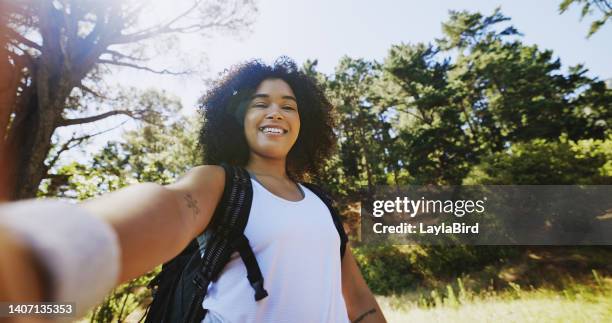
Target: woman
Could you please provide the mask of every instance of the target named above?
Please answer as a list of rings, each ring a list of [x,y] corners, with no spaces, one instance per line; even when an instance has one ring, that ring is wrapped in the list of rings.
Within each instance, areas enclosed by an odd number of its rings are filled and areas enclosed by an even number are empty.
[[[149,183],[135,185],[81,204],[84,209],[109,223],[117,234],[121,256],[118,282],[124,282],[148,272],[157,265],[174,257],[193,239],[206,229],[219,202],[225,185],[225,174],[220,162],[244,167],[251,174],[253,187],[253,205],[245,231],[263,274],[270,296],[256,303],[241,271],[244,267],[239,257],[232,257],[218,281],[212,284],[202,306],[210,310],[205,320],[227,322],[346,322],[350,320],[364,322],[385,322],[382,313],[361,275],[349,247],[341,260],[338,256],[339,239],[327,210],[313,193],[297,182],[308,176],[317,176],[335,141],[332,129],[331,106],[314,81],[298,70],[292,61],[283,59],[270,66],[254,61],[235,67],[204,98],[202,106],[205,120],[201,133],[201,141],[207,165],[195,167],[173,184],[166,186]]]

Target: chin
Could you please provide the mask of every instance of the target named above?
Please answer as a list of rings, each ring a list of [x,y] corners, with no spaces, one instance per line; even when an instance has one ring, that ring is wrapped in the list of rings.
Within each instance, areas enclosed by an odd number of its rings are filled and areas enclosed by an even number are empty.
[[[273,159],[286,159],[288,154],[288,151],[283,151],[276,149],[257,149],[253,151],[256,153],[256,154],[266,158]]]

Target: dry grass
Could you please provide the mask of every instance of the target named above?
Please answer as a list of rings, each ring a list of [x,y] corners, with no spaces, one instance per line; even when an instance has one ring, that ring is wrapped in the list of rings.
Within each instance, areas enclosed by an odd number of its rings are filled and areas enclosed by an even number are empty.
[[[599,278],[595,272],[594,284],[589,285],[579,284],[570,285],[561,291],[544,289],[530,290],[523,290],[516,285],[506,291],[476,295],[463,291],[450,292],[443,296],[439,296],[436,292],[426,298],[434,301],[414,301],[416,295],[408,295],[388,297],[377,296],[377,298],[389,322],[497,322],[586,322],[590,323],[601,322],[612,322],[612,278]]]

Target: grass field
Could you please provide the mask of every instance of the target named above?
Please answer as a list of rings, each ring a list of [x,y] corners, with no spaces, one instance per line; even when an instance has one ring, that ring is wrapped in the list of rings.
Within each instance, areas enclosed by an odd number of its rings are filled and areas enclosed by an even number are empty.
[[[460,282],[454,286],[447,286],[446,291],[436,291],[415,293],[388,297],[376,296],[389,322],[497,322],[586,322],[590,323],[603,322],[612,322],[612,278],[602,278],[595,272],[592,284],[576,283],[569,284],[561,290],[543,289],[524,289],[517,285],[511,285],[506,291],[489,291],[476,294],[468,291],[462,290]]]
[[[533,322],[583,322],[587,323],[612,322],[612,278],[603,278],[596,276],[592,284],[577,283],[568,285],[561,291],[546,289],[525,290],[516,284],[505,291],[489,291],[478,294],[464,290],[455,286],[447,287],[445,291],[423,291],[397,296],[376,296],[389,323],[424,322],[428,323],[443,322],[493,322],[497,323],[510,322],[522,323]],[[129,316],[125,322],[137,322],[142,314],[142,310],[137,310]],[[90,322],[85,319],[78,322]]]

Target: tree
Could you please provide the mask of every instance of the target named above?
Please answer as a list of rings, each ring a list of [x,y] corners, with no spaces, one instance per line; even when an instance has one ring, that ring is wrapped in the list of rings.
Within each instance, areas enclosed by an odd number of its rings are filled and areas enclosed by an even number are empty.
[[[456,90],[449,85],[448,74],[452,66],[448,60],[436,60],[439,50],[430,45],[420,44],[416,45],[401,45],[393,46],[383,64],[384,76],[381,82],[387,85],[378,87],[387,91],[380,94],[387,106],[392,107],[400,116],[396,129],[399,135],[398,149],[400,149],[402,162],[410,173],[414,183],[457,183],[467,172],[468,164],[473,158],[474,145],[464,133],[461,112],[452,100]]]
[[[202,157],[198,148],[198,117],[184,117],[179,114],[182,107],[179,99],[162,91],[147,90],[133,100],[141,104],[151,106],[156,113],[151,115],[149,122],[143,123],[136,129],[123,133],[122,140],[109,142],[92,156],[91,160],[84,163],[72,162],[65,165],[56,164],[49,172],[49,178],[42,180],[39,196],[60,197],[81,200],[92,198],[106,192],[113,191],[137,182],[152,182],[160,184],[172,183],[189,169],[199,164]],[[158,268],[144,275],[117,287],[89,315],[90,322],[124,322],[129,315],[151,300],[150,290],[146,287],[152,278],[159,272]]]
[[[6,56],[1,56],[3,67],[7,67],[13,81],[9,99],[3,101],[0,117],[0,140],[2,144],[2,168],[10,168],[10,199],[20,199],[34,196],[40,183],[48,174],[49,166],[44,163],[52,147],[52,136],[57,128],[90,123],[115,115],[125,115],[135,118],[146,118],[147,106],[134,106],[135,109],[105,107],[110,98],[100,87],[102,79],[111,67],[136,69],[162,74],[184,74],[190,70],[173,71],[167,68],[156,69],[146,64],[156,55],[153,41],[163,39],[168,42],[180,34],[195,33],[205,36],[214,32],[236,32],[250,25],[255,8],[251,0],[217,1],[195,1],[176,3],[177,13],[161,23],[147,22],[147,9],[151,3],[143,0],[123,1],[65,0],[61,1],[41,0],[22,0],[11,3],[11,10],[0,13],[7,24],[3,34],[7,37]],[[73,143],[81,138],[72,138]],[[93,109],[97,114],[90,115]]]
[[[337,169],[341,169],[343,174],[335,180],[343,179],[345,192],[357,192],[362,186],[367,188],[368,192],[372,192],[375,185],[386,184],[385,163],[392,163],[388,158],[388,152],[384,148],[391,143],[388,133],[390,127],[385,117],[385,111],[375,104],[375,99],[372,95],[372,89],[380,70],[377,64],[361,59],[352,59],[344,56],[340,61],[332,77],[326,79],[326,85],[327,93],[337,110],[339,119],[337,131],[339,139],[339,163]]]
[[[379,95],[388,107],[400,113],[400,122],[394,126],[399,133],[402,162],[416,183],[460,184],[473,166],[478,164],[481,158],[507,149],[515,144],[535,139],[556,140],[563,134],[571,140],[590,139],[604,139],[612,119],[612,93],[601,80],[585,76],[587,71],[582,65],[571,67],[566,74],[561,72],[561,62],[549,51],[522,44],[517,29],[506,24],[510,20],[498,10],[486,17],[479,13],[451,12],[450,19],[442,25],[445,36],[434,44],[400,45],[392,47],[384,62]],[[451,51],[456,54],[453,60],[444,56]]]
[[[136,99],[142,103],[150,105],[156,113],[154,117],[134,130],[125,132],[121,141],[109,141],[101,150],[93,155],[91,161],[87,163],[72,162],[65,165],[57,165],[50,170],[48,179],[43,180],[39,194],[43,196],[57,196],[82,200],[92,198],[102,193],[113,191],[138,182],[152,182],[164,185],[171,183],[191,168],[199,164],[202,157],[197,143],[198,119],[182,117],[179,113],[182,107],[178,98],[156,90],[147,90]]]
[[[581,20],[588,15],[593,14],[593,8],[597,11],[602,14],[602,17],[593,21],[591,24],[587,37],[591,37],[595,33],[609,20],[612,20],[612,3],[608,0],[564,0],[559,6],[559,10],[561,14],[565,13],[573,4],[582,5],[581,16]]]

